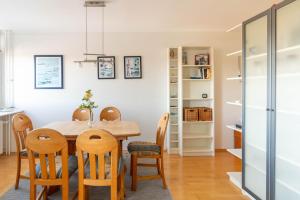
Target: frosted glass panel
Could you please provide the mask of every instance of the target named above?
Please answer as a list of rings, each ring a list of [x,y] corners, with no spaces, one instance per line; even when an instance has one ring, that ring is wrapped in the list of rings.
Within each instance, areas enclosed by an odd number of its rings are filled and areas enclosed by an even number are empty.
[[[246,25],[245,29],[246,33],[245,66],[246,66],[245,71],[245,119],[244,123],[245,129],[245,159],[244,157],[245,169],[244,173],[245,179],[245,187],[248,189],[261,199],[266,199],[266,149],[267,127],[267,114],[266,110],[267,106],[267,73],[268,69],[267,54],[267,49],[268,45],[267,40],[268,36],[267,23],[267,15]]]
[[[300,141],[300,73],[300,25],[299,21],[300,17],[300,1],[293,2],[277,10],[277,39],[277,47],[276,51],[277,61],[277,70],[276,85],[277,89],[276,98],[276,121],[276,187],[275,185],[276,193],[275,195],[277,200],[300,200],[300,155],[299,151]]]

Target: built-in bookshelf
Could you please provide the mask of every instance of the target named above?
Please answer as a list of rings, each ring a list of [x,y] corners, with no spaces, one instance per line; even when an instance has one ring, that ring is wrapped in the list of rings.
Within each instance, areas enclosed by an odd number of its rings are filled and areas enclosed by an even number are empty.
[[[169,96],[168,101],[168,107],[170,115],[169,125],[167,139],[167,145],[168,153],[171,154],[178,154],[179,144],[178,123],[178,109],[179,111],[178,102],[178,48],[169,48],[168,51],[168,83],[169,92],[168,93]]]
[[[168,51],[169,69],[169,89],[170,93],[169,104],[169,109],[172,117],[172,112],[176,117],[177,123],[171,121],[169,126],[170,128],[168,132],[168,153],[177,153],[183,156],[210,156],[214,155],[214,144],[215,138],[214,129],[215,131],[214,114],[214,63],[213,48],[209,47],[202,47],[186,47],[170,48]],[[203,121],[199,120],[191,121],[186,121],[183,116],[184,108],[210,108],[213,117],[209,120]],[[177,84],[172,87],[171,80],[177,80]],[[173,102],[173,107],[171,107],[172,98],[176,98]],[[176,95],[172,95],[173,88]],[[177,64],[173,63],[177,61]]]

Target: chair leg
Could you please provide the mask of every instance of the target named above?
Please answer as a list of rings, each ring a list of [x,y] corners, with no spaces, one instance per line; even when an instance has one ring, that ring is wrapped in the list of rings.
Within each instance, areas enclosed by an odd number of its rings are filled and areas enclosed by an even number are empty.
[[[137,155],[133,154],[132,155],[132,182],[131,189],[132,191],[136,191],[137,187]]]
[[[36,187],[33,182],[34,181],[30,181],[30,200],[36,200]]]
[[[82,184],[84,183],[79,183],[78,190],[78,200],[85,200],[86,193],[86,189],[84,185]]]
[[[161,175],[161,171],[160,160],[159,158],[156,159],[156,163],[158,174],[159,175]]]
[[[68,186],[69,183],[65,184],[63,184],[62,187],[62,200],[68,200],[69,190],[69,184]]]
[[[131,153],[130,163],[131,161],[130,168],[130,174],[132,177],[133,173],[133,156]]]
[[[160,159],[161,163],[160,161],[161,165],[161,169],[160,167],[161,171],[160,169],[161,175],[160,173],[162,180],[164,190],[165,189],[167,189],[167,185],[165,179],[164,168],[164,164],[163,157],[161,157]]]
[[[19,185],[20,176],[21,168],[21,158],[19,154],[17,156],[17,172],[16,176],[15,189],[18,189]]]

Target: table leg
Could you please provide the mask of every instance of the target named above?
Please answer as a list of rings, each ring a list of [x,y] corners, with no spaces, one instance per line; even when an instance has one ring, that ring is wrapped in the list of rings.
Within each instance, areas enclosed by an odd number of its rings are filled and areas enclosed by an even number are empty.
[[[123,149],[122,151],[122,146],[123,140],[119,140],[119,146],[118,151],[119,149],[118,153],[118,157],[119,159],[122,155]]]

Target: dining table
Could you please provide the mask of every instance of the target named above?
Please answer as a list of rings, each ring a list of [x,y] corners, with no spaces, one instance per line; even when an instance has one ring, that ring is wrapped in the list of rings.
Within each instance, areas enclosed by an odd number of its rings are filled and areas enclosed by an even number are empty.
[[[131,121],[101,121],[90,123],[87,121],[58,121],[47,124],[41,128],[48,128],[53,129],[59,132],[64,135],[68,143],[68,149],[69,155],[76,155],[76,139],[79,135],[85,131],[90,129],[94,129],[105,130],[112,134],[118,141],[119,146],[118,150],[118,157],[122,157],[122,142],[130,137],[139,136],[141,135],[138,123]],[[48,196],[58,191],[59,187],[55,186],[51,186],[48,191]]]
[[[47,124],[42,128],[48,128],[53,129],[59,132],[64,135],[67,140],[68,144],[68,150],[70,155],[75,154],[76,152],[76,138],[83,132],[90,129],[99,129],[105,130],[112,134],[119,142],[119,156],[123,155],[122,154],[122,142],[130,137],[139,136],[141,135],[140,129],[138,123],[131,121],[101,121],[90,123],[87,121],[58,121]]]

